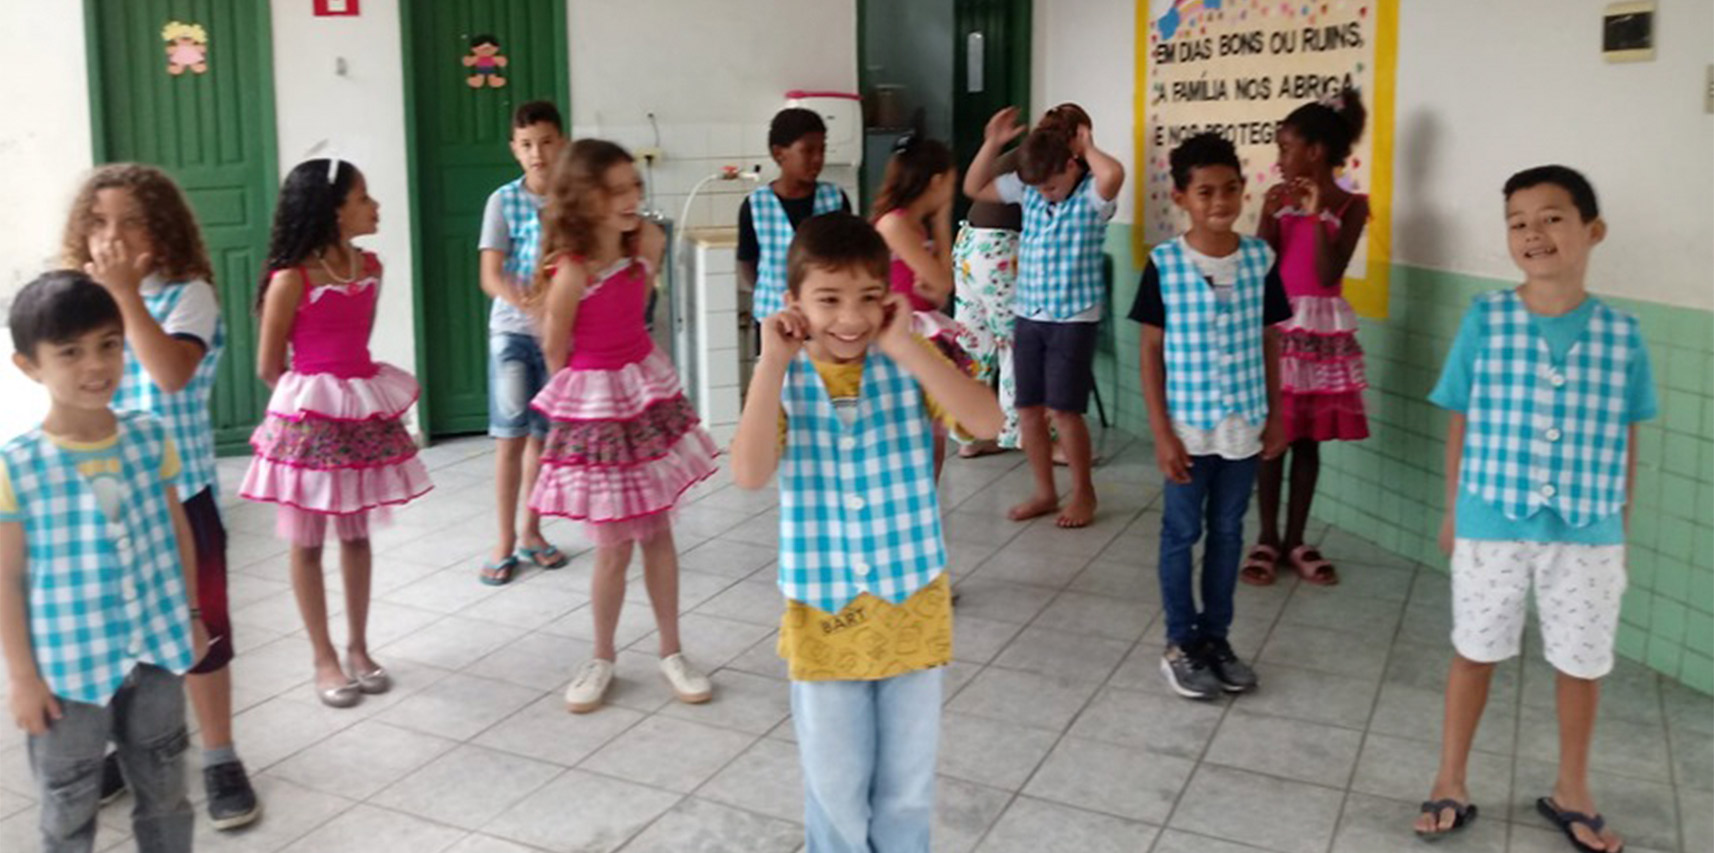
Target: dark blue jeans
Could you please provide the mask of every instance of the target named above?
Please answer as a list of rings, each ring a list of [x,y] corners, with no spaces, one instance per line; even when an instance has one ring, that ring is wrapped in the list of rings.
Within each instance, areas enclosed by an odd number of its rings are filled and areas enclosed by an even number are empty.
[[[1253,491],[1259,465],[1259,455],[1236,461],[1212,455],[1192,457],[1191,482],[1186,485],[1167,481],[1164,492],[1164,514],[1160,543],[1159,574],[1168,643],[1185,649],[1204,639],[1225,639],[1233,617],[1233,600],[1243,548],[1243,520]],[[1205,520],[1207,531],[1201,586],[1202,611],[1198,612],[1194,587],[1193,549],[1203,533]]]

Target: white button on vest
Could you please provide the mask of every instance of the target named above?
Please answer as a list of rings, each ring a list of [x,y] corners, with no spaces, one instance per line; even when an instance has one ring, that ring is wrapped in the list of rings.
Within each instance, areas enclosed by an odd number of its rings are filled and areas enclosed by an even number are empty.
[[[840,437],[838,444],[839,448],[843,450],[851,450],[855,448],[857,444],[856,439],[850,436]]]
[[[1550,428],[1546,430],[1544,435],[1547,441],[1552,442],[1557,442],[1563,436],[1560,430],[1556,428]]]
[[[1557,493],[1557,489],[1551,484],[1545,484],[1540,488],[1540,493],[1547,498],[1553,498]]]
[[[859,561],[853,565],[853,572],[859,576],[866,576],[870,573],[871,567],[867,563]]]
[[[1562,374],[1555,372],[1549,374],[1549,381],[1555,388],[1565,386],[1566,380]]]
[[[859,510],[863,509],[866,503],[862,497],[855,495],[848,495],[845,501],[847,508],[853,510]]]

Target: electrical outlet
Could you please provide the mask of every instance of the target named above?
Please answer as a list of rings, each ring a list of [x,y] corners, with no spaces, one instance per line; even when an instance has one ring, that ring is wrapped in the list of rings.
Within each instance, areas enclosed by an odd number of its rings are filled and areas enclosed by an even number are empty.
[[[661,147],[655,146],[648,146],[636,149],[635,155],[646,162],[651,164],[658,163],[664,160],[664,151]]]
[[[1705,91],[1705,113],[1714,114],[1714,64],[1707,66],[1707,75]]]

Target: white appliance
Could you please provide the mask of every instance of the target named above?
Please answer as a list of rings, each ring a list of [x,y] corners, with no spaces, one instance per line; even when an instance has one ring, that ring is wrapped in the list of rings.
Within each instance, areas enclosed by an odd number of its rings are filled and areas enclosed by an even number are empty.
[[[786,93],[786,106],[813,110],[821,116],[828,129],[825,161],[827,165],[858,167],[862,163],[864,134],[861,99],[856,93],[793,90]]]

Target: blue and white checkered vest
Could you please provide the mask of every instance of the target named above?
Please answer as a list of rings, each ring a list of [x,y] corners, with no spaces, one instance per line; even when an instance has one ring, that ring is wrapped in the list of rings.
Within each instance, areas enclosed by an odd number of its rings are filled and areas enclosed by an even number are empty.
[[[772,187],[764,185],[751,193],[749,199],[752,221],[758,244],[757,279],[752,300],[752,315],[759,322],[783,309],[787,285],[786,259],[795,230]],[[811,215],[816,216],[839,211],[843,204],[843,196],[838,185],[819,181],[815,188]]]
[[[106,704],[138,663],[149,663],[182,674],[194,663],[180,556],[160,471],[165,450],[166,429],[146,414],[125,411],[118,416],[118,449],[127,496],[123,519],[111,521],[99,507],[95,493],[72,459],[36,428],[0,448],[20,506],[27,549],[27,605],[33,653],[40,674],[55,695],[85,703]]]
[[[225,345],[224,320],[217,320],[212,341],[205,341],[206,349],[188,384],[178,392],[167,392],[154,382],[128,343],[123,377],[112,401],[113,409],[147,412],[163,424],[176,447],[182,463],[181,473],[174,483],[181,500],[187,500],[204,490],[218,488],[214,435],[210,404],[216,381],[218,364]],[[188,288],[181,283],[164,285],[158,292],[143,295],[145,306],[155,321],[164,323],[179,304]]]
[[[500,201],[500,209],[508,230],[509,247],[502,270],[510,282],[528,284],[535,274],[539,256],[541,197],[534,196],[526,189],[523,176],[496,189],[495,193]],[[528,317],[520,309],[501,299],[493,299],[490,318],[490,330],[510,330],[530,325]]]
[[[1211,430],[1234,412],[1252,425],[1261,423],[1268,414],[1264,336],[1266,278],[1275,255],[1262,239],[1241,237],[1238,279],[1228,302],[1222,302],[1177,239],[1157,246],[1150,254],[1159,274],[1166,317],[1164,352],[1168,411],[1174,421],[1203,430]]]
[[[917,379],[873,347],[864,362],[860,401],[852,427],[846,428],[836,413],[824,384],[806,353],[792,362],[783,384],[782,402],[788,425],[780,478],[780,550],[778,584],[785,596],[833,615],[865,591],[897,605],[943,572],[946,561],[933,468],[934,445],[931,420]]]
[[[1528,518],[1545,508],[1554,511],[1572,527],[1584,527],[1621,510],[1626,500],[1628,374],[1631,362],[1642,349],[1640,331],[1636,319],[1597,301],[1584,334],[1559,363],[1553,361],[1546,340],[1537,332],[1521,299],[1508,289],[1478,296],[1471,310],[1480,312],[1482,335],[1474,369],[1460,477],[1466,491],[1495,506],[1513,521]]]
[[[1022,206],[1023,218],[1014,301],[1015,315],[1026,317],[1045,316],[1060,320],[1068,319],[1100,303],[1105,295],[1103,252],[1107,224],[1088,193],[1092,176],[1085,175],[1066,200],[1053,205],[1034,186],[1026,186]]]

